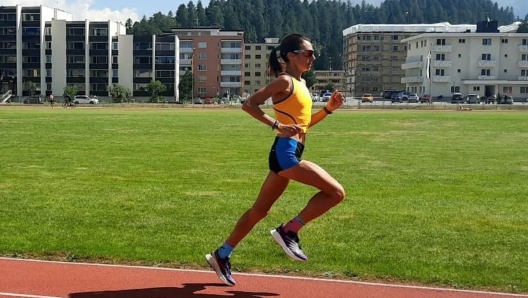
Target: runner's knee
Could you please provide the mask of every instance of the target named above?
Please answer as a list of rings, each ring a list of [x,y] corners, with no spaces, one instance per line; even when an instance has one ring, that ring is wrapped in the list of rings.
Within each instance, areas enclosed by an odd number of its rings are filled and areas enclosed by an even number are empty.
[[[336,205],[343,201],[346,195],[344,188],[340,185],[339,185],[335,187],[330,191],[325,193],[330,199]]]

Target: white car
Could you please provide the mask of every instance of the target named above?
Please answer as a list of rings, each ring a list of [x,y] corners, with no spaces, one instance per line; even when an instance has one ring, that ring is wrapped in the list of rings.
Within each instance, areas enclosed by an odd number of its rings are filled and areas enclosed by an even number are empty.
[[[326,93],[324,94],[323,94],[322,98],[322,102],[328,102],[332,95],[332,93]]]
[[[90,98],[89,96],[83,95],[77,95],[79,96],[75,96],[73,101],[74,101],[75,104],[99,104],[99,100],[95,98]]]

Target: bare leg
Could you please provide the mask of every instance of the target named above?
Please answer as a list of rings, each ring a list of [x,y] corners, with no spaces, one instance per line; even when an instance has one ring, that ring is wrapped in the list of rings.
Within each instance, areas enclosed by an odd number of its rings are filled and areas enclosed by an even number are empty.
[[[226,241],[229,245],[234,246],[238,245],[239,242],[242,241],[258,222],[267,216],[268,212],[276,201],[282,194],[288,185],[289,183],[289,179],[278,175],[270,171],[261,188],[260,192],[255,202],[251,208],[244,213],[238,221],[234,229]]]
[[[323,169],[317,165],[311,162],[303,160],[296,166],[280,173],[281,176],[305,184],[312,186],[320,190],[319,192],[312,197],[304,209],[299,213],[299,217],[306,223],[311,221],[322,215],[342,201],[345,196],[345,192],[342,186],[329,174]]]

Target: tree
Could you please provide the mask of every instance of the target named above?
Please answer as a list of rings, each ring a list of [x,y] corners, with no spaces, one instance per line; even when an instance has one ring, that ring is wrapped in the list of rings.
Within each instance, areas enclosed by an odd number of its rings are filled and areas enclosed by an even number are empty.
[[[166,87],[162,82],[157,80],[158,81],[151,81],[147,86],[147,91],[151,92],[152,94],[151,98],[150,99],[151,102],[160,102],[162,98],[160,95],[160,93],[165,92],[167,88]]]
[[[307,87],[309,88],[315,84],[316,80],[316,76],[313,69],[311,69],[307,72],[303,73],[302,77],[306,82]]]
[[[130,89],[124,86],[116,84],[112,85],[114,86],[109,86],[108,90],[110,95],[111,96],[114,103],[121,103],[127,101],[130,97],[132,93],[131,93]]]
[[[324,88],[324,90],[328,90],[332,92],[333,92],[335,88],[334,84],[331,83],[327,84]]]
[[[64,89],[63,96],[65,97],[67,96],[71,98],[72,99],[78,94],[78,90],[76,86],[72,85],[67,85]]]
[[[516,33],[528,33],[528,21],[524,21],[526,22],[521,23],[518,28]]]
[[[29,94],[29,96],[33,96],[35,94],[37,87],[37,86],[34,82],[30,81],[24,81],[23,84],[24,90],[27,90]]]
[[[183,76],[180,81],[178,88],[180,98],[184,99],[185,100],[191,99],[192,95],[192,89],[194,82],[194,77],[192,72],[188,71],[183,75]]]

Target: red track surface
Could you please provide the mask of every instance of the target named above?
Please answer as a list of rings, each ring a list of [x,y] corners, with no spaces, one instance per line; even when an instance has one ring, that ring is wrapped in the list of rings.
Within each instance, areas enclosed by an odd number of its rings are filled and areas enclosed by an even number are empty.
[[[200,297],[205,298],[228,297],[248,298],[255,297],[274,297],[317,298],[321,297],[380,298],[486,298],[509,297],[528,297],[528,295],[518,295],[438,289],[351,282],[343,282],[328,280],[243,274],[234,274],[238,285],[231,287],[224,286],[213,272],[201,271],[190,271],[144,267],[116,266],[88,264],[45,262],[0,258],[0,298],[25,297],[31,298],[56,297],[83,298],[168,298]]]

